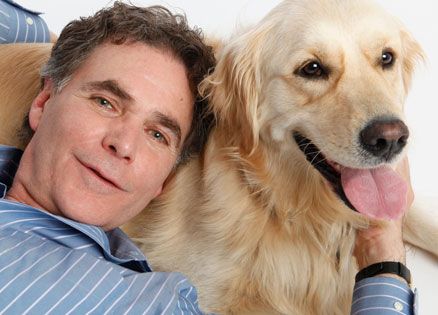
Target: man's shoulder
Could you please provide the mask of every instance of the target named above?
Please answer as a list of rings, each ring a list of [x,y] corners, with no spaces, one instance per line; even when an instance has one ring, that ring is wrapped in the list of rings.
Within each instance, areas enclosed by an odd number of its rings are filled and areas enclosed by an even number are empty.
[[[75,314],[84,314],[88,313],[101,314],[110,312],[116,314],[131,310],[129,314],[139,314],[149,312],[163,314],[172,314],[174,309],[187,311],[183,313],[198,313],[196,290],[187,278],[177,273],[139,273],[110,262],[89,253],[85,243],[81,249],[72,250],[53,241],[45,241],[36,229],[32,233],[7,227],[0,230],[0,297],[0,309],[7,314],[22,314],[26,313],[43,314],[53,313],[64,314],[73,309]]]
[[[29,42],[33,43],[38,42],[50,42],[50,33],[48,27],[43,18],[40,17],[40,12],[27,8],[11,0],[0,0],[0,44],[23,42]]]

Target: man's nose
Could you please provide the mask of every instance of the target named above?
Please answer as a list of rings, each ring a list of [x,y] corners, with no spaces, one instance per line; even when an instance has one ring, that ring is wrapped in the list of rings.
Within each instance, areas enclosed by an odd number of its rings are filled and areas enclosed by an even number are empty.
[[[137,147],[137,136],[134,131],[133,128],[129,128],[123,125],[117,127],[112,125],[111,129],[103,139],[103,145],[106,150],[117,157],[126,161],[130,162],[134,161],[136,153]]]

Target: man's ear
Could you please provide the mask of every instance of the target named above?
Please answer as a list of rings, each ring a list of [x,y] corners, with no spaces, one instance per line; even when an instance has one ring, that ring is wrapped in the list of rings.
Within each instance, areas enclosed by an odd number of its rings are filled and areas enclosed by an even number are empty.
[[[43,88],[36,97],[32,103],[29,113],[29,124],[33,131],[36,130],[40,122],[45,106],[47,102],[50,98],[53,92],[53,84],[51,79],[44,79],[44,84]]]

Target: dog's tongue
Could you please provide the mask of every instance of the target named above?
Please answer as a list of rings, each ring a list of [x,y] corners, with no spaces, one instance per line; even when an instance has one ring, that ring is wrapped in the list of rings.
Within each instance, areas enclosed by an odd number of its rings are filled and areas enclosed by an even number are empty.
[[[344,191],[348,199],[357,211],[370,217],[381,219],[396,219],[400,217],[406,209],[407,203],[407,185],[403,179],[394,171],[388,167],[382,167],[375,169],[368,170],[345,168],[341,170],[341,180]]]

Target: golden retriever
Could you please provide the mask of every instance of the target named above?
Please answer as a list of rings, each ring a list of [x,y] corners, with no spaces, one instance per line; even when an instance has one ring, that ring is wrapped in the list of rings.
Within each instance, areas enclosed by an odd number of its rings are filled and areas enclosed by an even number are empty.
[[[376,173],[384,173],[383,165],[396,162],[404,153],[408,131],[404,121],[403,108],[416,61],[423,58],[422,50],[401,23],[370,1],[360,0],[288,0],[281,3],[260,22],[232,38],[218,53],[218,65],[201,87],[209,98],[217,123],[202,155],[182,167],[168,184],[162,197],[125,228],[134,237],[157,270],[176,270],[188,275],[199,289],[200,303],[205,310],[219,313],[341,314],[349,313],[354,275],[356,268],[352,253],[356,229],[368,224],[368,218],[351,210],[333,189],[339,190],[339,169],[376,169]],[[420,214],[413,211],[407,222],[408,237],[417,244],[437,254],[437,227],[428,227],[426,218],[418,225]],[[360,200],[354,200],[355,207],[361,207]]]
[[[203,153],[181,166],[167,184],[162,196],[124,228],[138,241],[156,271],[180,271],[189,277],[198,288],[201,308],[209,312],[243,314],[348,314],[350,306],[356,265],[352,254],[356,229],[366,227],[370,218],[350,209],[351,204],[342,187],[339,171],[347,169],[354,173],[362,169],[386,170],[381,166],[397,161],[404,153],[408,130],[404,123],[403,108],[416,60],[424,57],[421,48],[398,21],[370,1],[362,0],[285,0],[256,25],[237,35],[220,49],[216,70],[205,80],[201,88],[209,98],[216,122]],[[15,134],[37,88],[37,71],[47,57],[50,45],[0,46],[0,117],[5,125],[0,125],[0,142],[25,147]],[[406,240],[438,256],[438,227],[431,225],[424,213],[413,210],[406,221]],[[4,75],[6,70],[19,73],[13,77]],[[360,206],[360,200],[354,200],[355,206]]]

